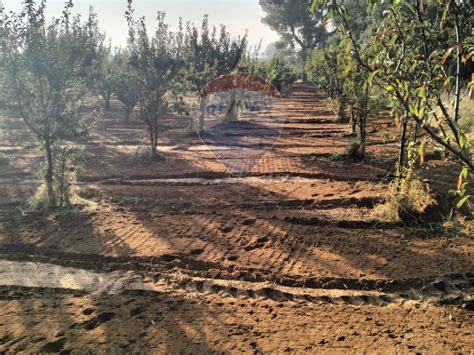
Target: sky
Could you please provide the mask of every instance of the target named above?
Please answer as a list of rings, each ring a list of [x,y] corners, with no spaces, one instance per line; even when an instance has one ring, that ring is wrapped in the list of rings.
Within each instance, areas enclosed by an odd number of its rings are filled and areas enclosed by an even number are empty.
[[[183,22],[190,21],[200,25],[202,18],[205,14],[209,14],[209,23],[218,27],[221,24],[225,24],[229,32],[233,35],[243,35],[247,29],[249,45],[256,45],[262,40],[262,52],[270,42],[278,41],[278,35],[260,22],[264,13],[256,0],[134,0],[135,17],[146,16],[148,29],[154,28],[154,19],[158,10],[165,10],[167,22],[172,26],[173,31],[177,29],[179,17],[183,17]],[[101,0],[97,1],[87,0],[75,0],[74,12],[87,16],[90,5],[98,15],[99,23],[101,30],[106,32],[107,37],[111,38],[113,46],[125,46],[127,36],[127,24],[124,17],[127,0]],[[53,17],[58,17],[61,13],[64,4],[64,0],[47,0],[47,15]],[[22,0],[0,0],[7,11],[16,11],[20,9]]]

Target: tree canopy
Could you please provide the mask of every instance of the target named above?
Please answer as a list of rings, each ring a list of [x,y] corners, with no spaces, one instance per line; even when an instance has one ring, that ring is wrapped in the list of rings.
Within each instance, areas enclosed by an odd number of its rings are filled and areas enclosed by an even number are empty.
[[[26,125],[41,143],[46,154],[46,167],[45,176],[49,206],[56,206],[58,193],[55,188],[55,153],[63,140],[83,136],[87,133],[88,121],[79,112],[81,101],[87,92],[87,78],[93,63],[100,35],[98,29],[95,14],[91,13],[86,21],[81,21],[80,17],[71,15],[72,1],[66,2],[61,18],[47,22],[45,12],[46,6],[44,2],[37,6],[33,0],[25,0],[21,13],[0,13],[0,32],[1,58],[5,79],[3,83],[3,90],[11,107],[18,112]]]
[[[310,11],[311,4],[310,0],[295,1],[291,0],[259,0],[260,5],[266,14],[262,21],[280,35],[281,41],[283,43],[292,50],[300,49],[303,60],[305,60],[308,50],[319,46],[325,42],[330,34],[328,27],[323,20],[324,16],[324,10]]]

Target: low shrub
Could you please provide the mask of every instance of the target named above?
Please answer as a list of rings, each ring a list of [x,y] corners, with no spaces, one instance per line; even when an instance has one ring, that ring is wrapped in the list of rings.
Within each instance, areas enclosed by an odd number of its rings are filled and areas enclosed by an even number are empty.
[[[413,171],[409,171],[404,179],[400,180],[394,180],[389,187],[389,197],[385,202],[375,207],[373,213],[375,218],[385,221],[395,222],[400,221],[405,223],[409,223],[421,220],[424,213],[426,213],[428,207],[436,205],[436,201],[431,195],[428,187],[420,178],[417,173]]]

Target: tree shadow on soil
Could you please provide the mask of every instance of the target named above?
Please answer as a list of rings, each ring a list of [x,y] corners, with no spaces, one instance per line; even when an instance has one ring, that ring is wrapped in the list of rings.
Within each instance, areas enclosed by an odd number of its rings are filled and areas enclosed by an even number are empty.
[[[15,299],[15,307],[3,313],[2,318],[11,320],[7,323],[2,321],[4,333],[0,339],[0,347],[3,351],[60,352],[68,353],[72,350],[91,351],[124,352],[128,350],[176,352],[176,348],[185,351],[190,348],[204,352],[215,350],[206,340],[206,336],[201,329],[202,324],[194,324],[180,318],[184,313],[175,311],[187,300],[178,295],[160,294],[147,299],[139,290],[132,297],[89,295],[76,291],[37,288],[11,287],[3,297]],[[14,260],[48,262],[65,266],[75,266],[89,268],[100,271],[109,267],[109,263],[129,263],[134,253],[121,238],[108,229],[97,228],[97,219],[104,218],[100,214],[75,211],[74,214],[62,214],[53,218],[49,215],[38,214],[25,217],[20,221],[9,221],[4,223],[5,235],[0,246],[0,252],[3,258]],[[198,308],[193,307],[193,318],[205,322],[213,311],[202,306]],[[133,328],[122,328],[121,323],[122,316],[128,319]],[[110,255],[117,255],[117,258],[104,257],[101,252]]]
[[[12,288],[5,293],[2,289],[2,302],[10,301],[9,307],[2,312],[2,321],[9,318],[9,322],[2,322],[2,336],[0,340],[0,350],[7,352],[15,352],[26,351],[34,353],[69,353],[73,351],[87,352],[126,353],[130,351],[144,353],[152,352],[171,353],[207,353],[220,350],[218,345],[210,343],[208,339],[210,335],[207,325],[214,323],[215,312],[218,312],[218,306],[189,299],[183,292],[153,293],[142,291],[129,291],[122,294],[108,295],[88,295],[77,291],[42,289]],[[220,334],[223,339],[227,334]]]
[[[312,281],[325,278],[402,280],[458,272],[473,272],[474,262],[469,256],[473,243],[467,238],[448,238],[428,230],[395,226],[383,226],[359,223],[371,210],[361,199],[354,198],[349,205],[345,196],[330,198],[330,206],[320,207],[318,197],[308,203],[302,198],[288,199],[288,191],[276,191],[243,182],[232,184],[203,185],[197,184],[138,187],[118,185],[114,187],[97,185],[86,192],[99,203],[97,211],[53,218],[45,215],[33,215],[2,223],[0,253],[7,258],[80,265],[100,269],[114,263],[125,269],[134,267],[134,258],[149,263],[166,264],[205,273],[210,277],[250,278],[277,281],[287,278],[312,287]],[[152,296],[138,293],[129,298],[118,296],[89,296],[67,297],[51,295],[40,309],[33,299],[24,300],[25,294],[16,302],[21,318],[6,326],[7,332],[1,341],[13,351],[29,349],[41,351],[70,349],[70,341],[92,351],[103,350],[113,352],[132,350],[142,351],[162,340],[156,351],[170,352],[175,350],[207,352],[220,349],[207,341],[201,325],[216,312],[215,305],[192,306],[184,295],[162,294]],[[346,167],[318,160],[318,170],[330,175],[338,174],[349,179],[359,166],[348,172]],[[95,163],[96,172],[109,174],[114,164],[123,161],[125,154],[111,149],[112,157]],[[195,160],[187,160],[175,155],[179,162],[178,172],[215,173]],[[166,163],[156,165],[147,173],[154,177],[176,174]],[[37,329],[37,334],[45,338],[40,340],[24,335],[29,328]],[[197,322],[184,321],[183,308],[187,308]],[[131,319],[132,328],[123,328],[120,322],[122,316]],[[376,171],[356,172],[361,179],[380,172]],[[151,166],[143,164],[132,174],[143,174]],[[78,314],[70,308],[78,302],[82,308]],[[118,177],[133,166],[125,164]],[[45,297],[42,289],[35,297]],[[353,216],[363,217],[352,221]]]

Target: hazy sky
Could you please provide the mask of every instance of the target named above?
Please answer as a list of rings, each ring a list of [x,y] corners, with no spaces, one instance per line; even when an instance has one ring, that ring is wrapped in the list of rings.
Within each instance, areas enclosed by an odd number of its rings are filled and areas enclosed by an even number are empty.
[[[146,16],[149,29],[153,28],[156,11],[161,10],[166,11],[168,23],[176,30],[179,17],[182,17],[184,21],[190,21],[200,24],[204,14],[209,14],[209,21],[211,25],[225,24],[229,32],[234,35],[244,34],[247,29],[250,44],[255,45],[262,39],[262,52],[268,44],[277,40],[279,36],[260,22],[264,14],[256,0],[134,0],[135,16]],[[98,15],[101,30],[107,32],[107,37],[112,38],[113,45],[125,45],[127,35],[127,26],[124,16],[127,0],[74,0],[74,11],[86,15],[91,5]],[[62,10],[64,1],[60,0],[47,0],[48,16],[59,16]],[[22,0],[0,0],[7,11],[20,9]]]

